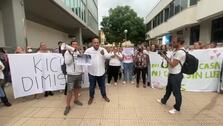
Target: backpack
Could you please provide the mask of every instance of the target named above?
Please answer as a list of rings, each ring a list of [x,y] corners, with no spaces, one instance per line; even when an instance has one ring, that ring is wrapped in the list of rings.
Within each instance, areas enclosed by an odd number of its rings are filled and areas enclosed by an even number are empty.
[[[193,74],[197,71],[199,63],[199,60],[195,57],[187,52],[185,50],[181,49],[182,50],[186,53],[186,57],[184,65],[183,63],[182,65],[180,61],[180,65],[182,66],[181,73],[188,74],[188,75]]]

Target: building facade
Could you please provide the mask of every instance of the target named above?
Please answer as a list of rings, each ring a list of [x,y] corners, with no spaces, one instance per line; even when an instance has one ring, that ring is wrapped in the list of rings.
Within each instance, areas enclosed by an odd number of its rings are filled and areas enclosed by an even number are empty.
[[[206,43],[214,42],[219,43],[223,43],[223,1],[221,0],[164,0],[160,0],[158,3],[146,17],[146,24],[147,28],[146,39],[151,42],[156,43],[161,43],[161,38],[166,35],[177,36],[183,37],[187,45],[190,45],[197,41],[200,41]]]
[[[57,48],[57,42],[61,41],[69,43],[73,38],[77,39],[81,43],[88,42],[90,37],[98,35],[98,0],[0,0],[0,46],[3,47],[14,48],[18,46],[24,47],[29,46],[34,48],[38,48],[40,42],[46,42],[50,48]]]

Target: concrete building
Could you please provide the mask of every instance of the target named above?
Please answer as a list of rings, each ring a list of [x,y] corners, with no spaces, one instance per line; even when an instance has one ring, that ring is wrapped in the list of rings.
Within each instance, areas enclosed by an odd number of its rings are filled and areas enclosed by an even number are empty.
[[[28,45],[32,47],[37,48],[40,42],[46,42],[51,49],[57,47],[57,42],[60,41],[67,42],[74,38],[78,39],[80,43],[88,42],[90,37],[98,35],[98,0],[0,0],[0,46],[3,47],[14,48],[17,46],[25,47]]]
[[[186,44],[190,45],[197,41],[208,43],[214,41],[212,42],[222,43],[223,41],[223,1],[221,0],[165,0],[160,0],[158,3],[146,17],[147,32],[146,36],[148,41],[156,43],[160,43],[162,36],[169,34],[172,36],[174,35],[184,37]]]

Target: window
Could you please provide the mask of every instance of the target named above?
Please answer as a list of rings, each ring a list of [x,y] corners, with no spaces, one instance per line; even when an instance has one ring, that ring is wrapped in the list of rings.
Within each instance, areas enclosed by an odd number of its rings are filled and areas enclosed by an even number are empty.
[[[181,0],[181,10],[185,10],[183,9],[187,8],[188,2],[188,0]]]
[[[147,30],[150,31],[151,29],[151,20],[147,25]]]
[[[170,6],[170,9],[169,18],[173,16],[174,14],[174,4],[175,3],[171,2],[169,8]]]
[[[223,17],[222,17],[220,18],[219,18],[215,20],[212,21],[212,33],[211,40],[215,42],[223,42]]]
[[[160,14],[158,14],[157,17],[156,17],[158,22],[157,25],[160,25],[160,21],[161,23],[160,18]]]
[[[160,20],[159,18],[160,21],[160,24],[164,23],[163,22],[163,11],[161,11],[159,15]]]
[[[198,0],[190,0],[190,6],[195,5],[197,4]]]
[[[158,26],[160,21],[159,20],[159,15],[156,16],[156,22],[157,20],[156,26]]]
[[[198,25],[190,28],[192,29],[189,31],[191,31],[190,36],[190,45],[195,44],[193,43],[199,41],[200,31],[200,26]]]
[[[180,6],[180,2],[181,4],[180,0],[174,0],[174,14],[176,14],[180,12],[181,11],[180,8],[181,10]]]
[[[153,27],[154,29],[157,25],[157,20],[156,16],[153,20]]]
[[[165,11],[164,14],[165,12],[164,17],[164,21],[167,21],[169,18],[169,7],[164,10]]]

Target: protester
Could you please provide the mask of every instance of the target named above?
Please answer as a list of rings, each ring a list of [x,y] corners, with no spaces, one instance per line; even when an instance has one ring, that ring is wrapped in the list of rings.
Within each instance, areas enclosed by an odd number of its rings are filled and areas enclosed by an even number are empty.
[[[121,53],[119,52],[117,47],[114,47],[113,52],[112,50],[109,54],[113,55],[109,61],[108,72],[108,84],[110,84],[112,77],[114,77],[114,81],[115,83],[113,84],[117,85],[118,76],[121,66],[121,61],[123,57]]]
[[[150,51],[152,52],[156,52],[156,45],[154,44],[153,43],[150,47]]]
[[[181,72],[182,67],[181,64],[184,64],[186,57],[186,53],[182,50],[184,50],[183,43],[184,45],[184,40],[183,40],[179,38],[174,37],[172,40],[173,47],[175,48],[175,49],[170,59],[166,55],[162,54],[164,55],[160,55],[165,58],[169,66],[169,71],[168,80],[166,88],[166,92],[162,99],[157,99],[158,102],[165,105],[167,102],[172,92],[174,92],[173,93],[175,97],[176,103],[173,107],[173,109],[169,110],[169,113],[174,114],[177,112],[179,112],[181,107],[182,102],[181,89],[181,83],[183,78],[183,74]]]
[[[3,48],[0,48],[0,59],[3,64],[5,69],[3,71],[4,75],[4,79],[6,83],[11,83],[11,76],[9,64],[8,56],[6,52]]]
[[[101,47],[99,47],[99,38],[97,37],[93,37],[91,41],[92,41],[92,47],[88,48],[85,52],[85,54],[87,54],[91,56],[92,62],[91,60],[92,64],[88,67],[89,76],[89,80],[90,84],[89,91],[90,99],[89,97],[88,105],[92,104],[94,98],[96,82],[97,80],[100,90],[102,96],[106,102],[110,102],[110,100],[107,96],[106,92],[105,77],[105,59],[109,59],[111,57],[105,49]]]
[[[6,94],[4,90],[4,87],[6,83],[4,79],[4,76],[3,71],[5,67],[3,63],[0,61],[0,98],[4,105],[8,107],[11,106],[11,102],[10,104],[7,98]]]
[[[37,53],[51,53],[48,48],[46,43],[45,42],[41,42],[40,45],[39,49],[38,49]],[[52,95],[54,95],[52,91],[45,91],[45,95],[43,96],[48,97],[48,95],[54,96]]]
[[[200,42],[194,42],[193,47],[194,50],[201,49]]]
[[[70,108],[70,104],[72,97],[72,93],[74,96],[74,103],[80,106],[84,105],[78,100],[78,94],[81,87],[82,79],[83,70],[82,66],[76,64],[77,56],[78,55],[80,54],[78,50],[78,42],[74,40],[71,42],[71,46],[76,50],[73,52],[72,52],[68,50],[66,51],[64,56],[65,60],[66,67],[67,73],[67,105],[64,112],[64,115],[67,115],[69,113],[71,106]]]
[[[56,44],[59,46],[52,51],[55,53],[62,53],[61,50],[62,52],[61,47],[61,46],[63,42],[61,41],[60,41]]]
[[[151,69],[150,62],[149,51],[148,47],[144,49],[143,52],[143,53],[147,55],[148,59],[147,70],[147,86],[150,86],[151,82]]]
[[[146,79],[147,69],[148,71],[147,67],[149,62],[149,58],[145,53],[144,55],[143,50],[142,48],[138,48],[138,51],[134,58],[135,67],[136,71],[136,78],[137,82],[136,86],[138,89],[139,85],[140,75],[142,72],[143,86],[145,89],[146,87]]]
[[[210,48],[216,48],[217,47],[217,43],[215,42],[211,42],[209,45]]]
[[[33,49],[29,46],[27,46],[26,54],[27,53],[33,53]]]
[[[15,51],[16,55],[17,54],[25,53],[25,50],[21,47],[17,47]]]
[[[124,74],[124,79],[123,84],[126,84],[127,80],[128,81],[133,84],[134,84],[133,77],[134,73],[133,75],[134,69],[134,61],[133,63],[134,55],[134,51],[131,55],[131,53],[127,54],[123,51],[122,53],[123,57],[123,61],[121,62],[123,62]],[[130,46],[129,48],[131,48]]]

